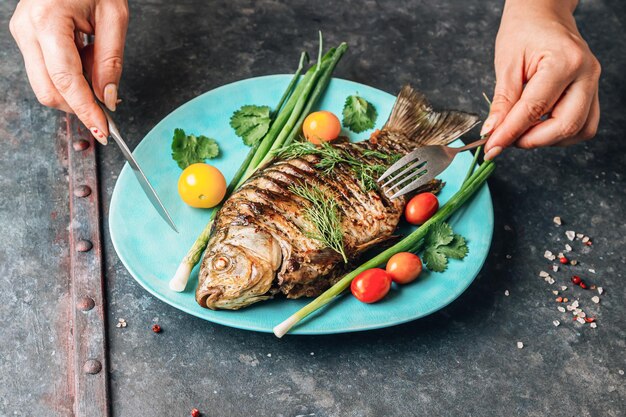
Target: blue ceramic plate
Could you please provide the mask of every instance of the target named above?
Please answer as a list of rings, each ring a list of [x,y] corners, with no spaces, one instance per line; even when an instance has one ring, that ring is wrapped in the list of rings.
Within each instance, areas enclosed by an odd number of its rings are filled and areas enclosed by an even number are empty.
[[[191,208],[183,203],[177,194],[177,181],[181,171],[171,157],[170,147],[174,128],[181,127],[188,133],[201,134],[218,139],[222,154],[212,162],[230,181],[248,150],[229,126],[229,118],[241,105],[251,104],[275,106],[290,79],[291,75],[272,75],[239,81],[208,92],[186,103],[164,118],[138,145],[134,154],[169,211],[180,232],[176,233],[161,219],[144,194],[128,165],[124,166],[117,181],[111,201],[109,222],[112,240],[119,257],[133,277],[147,290],[161,300],[185,312],[216,323],[243,329],[268,332],[310,300],[289,300],[282,298],[260,303],[238,311],[212,311],[198,306],[194,297],[198,274],[197,266],[185,291],[179,294],[168,289],[168,282],[183,257],[209,219],[210,211]],[[292,330],[292,334],[324,334],[350,332],[387,327],[417,319],[439,310],[454,300],[468,287],[480,270],[487,256],[493,232],[493,210],[489,190],[485,185],[471,201],[450,220],[454,230],[468,239],[469,254],[464,261],[451,260],[449,267],[443,274],[424,271],[417,282],[393,290],[384,300],[374,305],[366,305],[349,296],[345,296],[335,302],[321,314],[314,315]],[[393,95],[361,84],[333,78],[319,107],[340,116],[346,96],[357,93],[375,105],[379,113],[376,129],[383,126],[395,100]],[[470,153],[462,153],[442,175],[447,184],[440,195],[440,204],[444,203],[457,191],[471,161]],[[369,131],[358,135],[349,132],[352,141],[370,137]]]

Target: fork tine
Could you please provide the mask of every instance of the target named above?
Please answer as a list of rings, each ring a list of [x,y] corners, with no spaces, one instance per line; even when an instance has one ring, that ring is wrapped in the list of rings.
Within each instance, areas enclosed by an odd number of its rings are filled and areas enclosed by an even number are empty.
[[[434,179],[435,175],[433,175],[427,172],[425,174],[412,182],[391,196],[390,199],[394,199],[417,189],[428,182]]]
[[[403,184],[412,179],[416,181],[429,170],[422,166],[420,166],[413,172],[408,175],[404,178],[389,187],[391,189],[397,189]]]
[[[426,161],[416,160],[416,161],[409,165],[399,173],[395,173],[391,177],[391,178],[386,181],[381,187],[385,187],[394,182],[410,171],[414,169],[418,169],[422,167],[420,166],[423,165],[427,162]]]
[[[419,153],[419,149],[416,149],[403,157],[393,164],[378,178],[377,182],[380,182],[407,164],[411,162],[416,158],[418,153]]]

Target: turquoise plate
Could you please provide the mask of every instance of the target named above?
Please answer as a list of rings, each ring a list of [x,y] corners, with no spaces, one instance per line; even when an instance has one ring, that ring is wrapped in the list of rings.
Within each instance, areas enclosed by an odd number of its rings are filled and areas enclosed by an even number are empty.
[[[188,133],[201,134],[218,139],[222,154],[211,162],[230,180],[248,151],[229,126],[229,118],[241,105],[252,104],[274,106],[289,82],[291,75],[270,75],[232,83],[203,94],[176,109],[153,128],[136,148],[134,154],[169,211],[180,232],[176,233],[161,219],[148,200],[127,164],[122,168],[112,196],[109,219],[111,237],[116,251],[124,265],[140,285],[159,299],[187,313],[220,324],[254,331],[271,332],[273,327],[310,301],[279,298],[236,311],[212,311],[198,306],[194,297],[198,274],[197,266],[185,291],[179,294],[168,289],[168,282],[183,257],[209,219],[210,211],[191,208],[183,203],[177,194],[177,181],[181,171],[171,157],[170,145],[174,128],[181,127]],[[485,185],[471,201],[450,220],[454,230],[468,239],[469,254],[464,261],[452,260],[444,274],[424,271],[417,282],[395,289],[381,302],[371,305],[361,303],[351,296],[344,296],[320,313],[311,317],[292,330],[291,334],[326,334],[359,331],[387,327],[417,319],[439,310],[457,298],[473,281],[487,257],[493,230],[493,210],[489,189]],[[340,116],[346,96],[357,93],[375,105],[379,113],[376,129],[382,127],[394,103],[395,96],[374,88],[341,79],[333,79],[319,107]],[[441,176],[447,183],[440,195],[440,204],[445,203],[459,188],[471,161],[471,153],[462,153]],[[369,131],[358,135],[348,132],[351,140],[369,138]]]

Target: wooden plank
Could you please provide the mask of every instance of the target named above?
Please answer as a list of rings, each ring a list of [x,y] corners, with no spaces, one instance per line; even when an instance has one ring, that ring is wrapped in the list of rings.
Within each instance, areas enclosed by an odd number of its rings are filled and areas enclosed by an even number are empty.
[[[67,116],[70,206],[70,234],[71,288],[73,343],[71,356],[74,375],[74,412],[76,417],[105,417],[109,415],[108,363],[106,348],[106,337],[105,292],[103,279],[99,197],[95,141],[88,130],[73,116]]]

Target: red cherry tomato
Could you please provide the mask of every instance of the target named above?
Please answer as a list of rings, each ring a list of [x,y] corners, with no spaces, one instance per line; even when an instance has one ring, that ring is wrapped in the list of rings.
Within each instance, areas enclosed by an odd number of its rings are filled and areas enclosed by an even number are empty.
[[[386,271],[394,282],[401,284],[406,284],[415,280],[420,274],[422,270],[422,263],[419,257],[412,253],[406,252],[402,252],[394,255],[390,258],[386,266]]]
[[[382,299],[389,292],[391,284],[391,278],[384,269],[377,268],[372,268],[361,273],[351,282],[351,293],[360,301],[366,303],[373,303]]]
[[[437,212],[439,205],[437,197],[431,193],[422,193],[413,197],[408,203],[405,209],[405,217],[408,222],[415,225],[420,225],[424,223]]]

